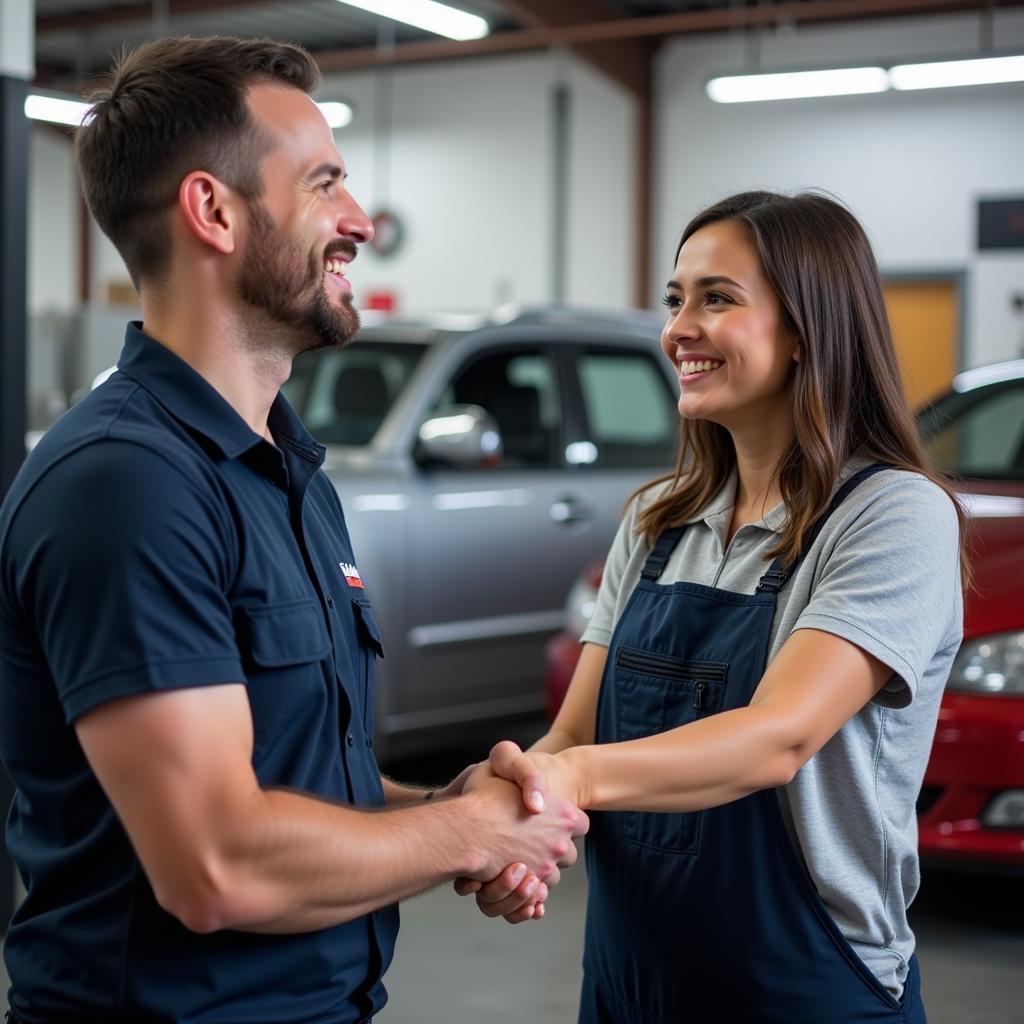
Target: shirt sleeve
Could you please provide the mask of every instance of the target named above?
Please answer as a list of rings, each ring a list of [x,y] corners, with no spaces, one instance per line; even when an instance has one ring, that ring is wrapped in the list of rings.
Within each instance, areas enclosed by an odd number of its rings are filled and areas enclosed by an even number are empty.
[[[153,691],[245,681],[227,596],[238,543],[230,517],[209,481],[191,480],[165,457],[136,444],[107,439],[81,448],[50,468],[27,495],[11,523],[9,550],[17,553],[14,583],[18,605],[53,678],[68,723],[108,700]]]
[[[627,509],[606,557],[594,612],[581,638],[582,643],[594,643],[605,647],[609,646],[613,632],[621,588],[631,554],[642,539],[636,535],[636,519],[639,497],[632,501]]]
[[[959,566],[959,524],[952,501],[939,487],[917,474],[901,473],[898,479],[875,494],[835,543],[808,603],[793,628],[813,628],[844,637],[891,668],[894,674],[874,699],[888,707],[905,707],[913,701],[920,681],[935,654],[959,644],[962,632],[962,605]]]

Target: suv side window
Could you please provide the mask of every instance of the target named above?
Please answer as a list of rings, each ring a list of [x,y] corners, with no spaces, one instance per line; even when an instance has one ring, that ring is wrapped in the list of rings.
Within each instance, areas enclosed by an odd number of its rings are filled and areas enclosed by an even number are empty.
[[[588,429],[588,438],[595,450],[586,464],[608,468],[671,466],[675,448],[679,419],[675,400],[664,374],[651,355],[641,351],[592,349],[581,352],[575,361]]]
[[[540,349],[519,349],[485,353],[472,359],[457,372],[442,396],[435,411],[454,404],[472,404],[480,406],[493,416],[501,432],[504,454],[501,465],[507,468],[540,468],[560,466],[561,407],[556,370],[551,358]]]

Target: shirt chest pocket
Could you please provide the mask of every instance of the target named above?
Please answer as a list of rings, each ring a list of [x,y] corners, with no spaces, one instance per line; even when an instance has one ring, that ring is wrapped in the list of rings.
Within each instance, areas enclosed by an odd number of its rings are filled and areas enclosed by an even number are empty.
[[[622,646],[615,653],[615,669],[618,739],[625,741],[665,732],[717,712],[721,708],[728,666],[721,663],[693,660]],[[624,812],[621,816],[622,836],[630,842],[665,853],[692,855],[699,851],[702,812],[676,813]]]
[[[237,634],[247,674],[247,687],[254,727],[254,764],[259,764],[273,746],[299,725],[307,713],[321,715],[328,696],[323,663],[330,653],[331,645],[319,604],[314,600],[299,600],[280,603],[243,607],[237,613]]]
[[[372,739],[375,723],[375,667],[377,658],[383,658],[384,654],[382,635],[374,618],[368,601],[352,598],[352,607],[359,643],[357,683],[362,703],[364,733]]]

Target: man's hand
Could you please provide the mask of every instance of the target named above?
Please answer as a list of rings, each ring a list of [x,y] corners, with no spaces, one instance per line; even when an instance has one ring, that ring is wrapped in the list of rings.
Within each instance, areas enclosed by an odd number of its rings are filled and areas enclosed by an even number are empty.
[[[517,809],[515,813],[524,838],[540,831],[533,826],[560,821],[564,832],[550,847],[551,857],[532,870],[522,861],[511,863],[496,877],[485,879],[478,875],[474,878],[461,878],[455,882],[455,891],[461,895],[475,893],[478,906],[487,917],[503,917],[512,924],[544,917],[544,903],[550,891],[560,880],[560,867],[572,866],[578,854],[570,839],[584,834],[590,824],[585,814],[558,797],[539,801],[529,793],[520,791],[516,798],[529,806],[529,814]],[[492,791],[498,780],[486,762],[477,767],[465,785],[465,792]]]
[[[473,798],[487,832],[482,844],[483,862],[470,876],[484,883],[492,880],[508,865],[522,862],[542,880],[552,875],[557,867],[569,866],[576,861],[576,851],[570,839],[587,834],[589,820],[584,813],[564,799],[556,796],[548,797],[543,811],[528,813],[523,810],[521,793],[517,787],[493,774],[487,764],[481,764],[473,773],[464,788],[464,798]]]
[[[498,877],[485,884],[473,879],[463,878],[456,881],[454,890],[461,895],[479,891],[477,901],[484,913],[492,917],[502,916],[510,923],[519,923],[526,920],[541,920],[544,915],[544,904],[550,888],[528,870],[524,863],[509,864]],[[466,784],[477,769],[483,767],[483,774],[488,774],[487,767],[475,763],[469,765],[442,790],[435,794],[440,797],[454,797],[462,795]],[[559,872],[556,866],[550,885],[557,884]]]

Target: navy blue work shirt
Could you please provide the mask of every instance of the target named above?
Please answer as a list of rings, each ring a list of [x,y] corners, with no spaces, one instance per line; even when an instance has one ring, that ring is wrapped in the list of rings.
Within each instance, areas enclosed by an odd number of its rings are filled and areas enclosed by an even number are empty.
[[[253,767],[262,787],[286,787],[365,808],[385,803],[372,747],[374,665],[382,649],[336,493],[320,468],[325,453],[279,395],[268,420],[276,446],[257,436],[219,394],[185,362],[131,324],[117,373],[60,419],[31,453],[0,509],[0,751],[17,789],[5,837],[28,891],[7,933],[4,952],[12,982],[10,1007],[29,1024],[45,1021],[187,1021],[191,1024],[345,1024],[371,1017],[387,999],[380,979],[392,956],[399,918],[395,906],[339,926],[302,934],[192,933],[160,907],[118,819],[85,759],[73,728],[76,718],[109,700],[145,693],[238,682],[246,684],[254,725]]]

